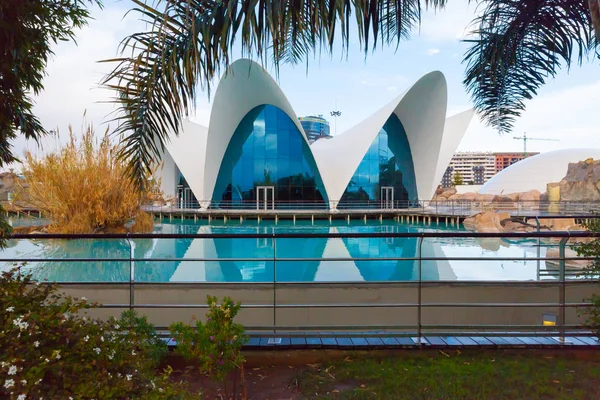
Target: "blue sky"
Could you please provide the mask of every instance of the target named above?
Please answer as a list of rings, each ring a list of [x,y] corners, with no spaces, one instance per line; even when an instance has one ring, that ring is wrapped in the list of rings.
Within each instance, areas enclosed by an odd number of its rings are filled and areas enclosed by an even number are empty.
[[[470,108],[471,102],[462,84],[465,66],[461,63],[466,44],[460,41],[468,32],[467,27],[475,14],[475,8],[464,1],[451,1],[449,8],[436,14],[427,11],[419,30],[415,31],[411,40],[402,42],[397,50],[393,47],[384,47],[365,57],[357,41],[351,45],[347,59],[339,50],[332,56],[325,54],[309,61],[308,74],[305,64],[294,66],[286,65],[280,69],[279,82],[299,116],[311,114],[328,114],[336,107],[342,114],[337,123],[337,132],[341,133],[363,119],[406,89],[422,75],[435,69],[444,73],[448,82],[448,115]],[[109,67],[96,61],[116,56],[119,41],[128,34],[145,28],[136,14],[123,15],[133,4],[127,0],[114,1],[106,0],[104,10],[93,9],[94,21],[77,33],[78,46],[73,43],[61,43],[55,47],[55,55],[48,66],[45,82],[46,90],[37,97],[35,111],[48,129],[58,129],[65,134],[70,123],[78,132],[85,110],[87,121],[95,124],[97,133],[111,127],[104,123],[113,106],[103,103],[110,97],[110,93],[98,87],[98,83]],[[540,91],[540,95],[528,104],[528,108],[515,127],[514,135],[520,136],[525,131],[530,138],[552,138],[558,141],[532,141],[528,143],[528,151],[549,151],[563,148],[586,147],[600,147],[596,114],[600,98],[600,62],[596,61],[561,73]],[[522,141],[513,140],[513,134],[503,136],[474,119],[458,149],[466,151],[523,151]],[[200,94],[195,115],[191,119],[203,124],[208,124],[210,104],[205,94]],[[20,139],[14,143],[18,155],[26,148],[35,150],[35,146]],[[53,147],[58,143],[49,139],[43,144],[46,149]]]

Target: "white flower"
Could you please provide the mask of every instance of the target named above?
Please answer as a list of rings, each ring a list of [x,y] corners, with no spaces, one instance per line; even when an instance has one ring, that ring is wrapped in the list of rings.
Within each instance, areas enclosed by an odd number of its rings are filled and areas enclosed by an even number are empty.
[[[132,379],[132,375],[128,374],[126,376],[127,381],[130,381]]]
[[[24,394],[20,394],[17,398],[17,400],[26,400],[26,395]]]
[[[117,377],[121,378],[119,377],[121,377],[121,373],[117,373]]]
[[[48,358],[47,358],[45,358],[45,362],[47,362],[48,364],[49,360]]]
[[[22,331],[26,329],[29,326],[27,322],[23,321],[23,316],[20,316],[20,317],[14,320],[13,321],[13,325],[17,326]]]
[[[135,356],[136,354],[134,350],[132,350],[132,355]]]
[[[8,375],[16,375],[17,371],[17,367],[13,365],[13,366],[10,367],[8,371]]]
[[[104,342],[104,338],[102,335],[100,338],[101,342]]]
[[[3,368],[8,365],[10,365],[10,364],[3,361],[1,362],[0,363],[1,367]]]
[[[57,350],[56,353],[55,357],[56,359],[60,359],[61,358],[60,354],[60,350]]]
[[[87,335],[84,337],[84,341],[87,342],[88,342],[89,338],[89,335]]]
[[[81,297],[82,302],[83,301],[87,301],[87,299],[84,295],[84,297]]]
[[[93,349],[97,354],[100,354],[101,350],[101,349],[97,347]]]
[[[41,384],[42,379],[39,379],[38,382],[37,380],[35,384],[38,385],[40,382]]]
[[[22,381],[21,379],[21,384],[24,385],[28,384],[27,383],[27,380],[23,379]]]
[[[114,328],[116,329],[120,329],[120,325],[116,324],[115,324]]]
[[[160,390],[158,391],[162,393],[163,391],[163,389],[162,388],[157,389]]]
[[[12,312],[14,311],[14,307],[13,306],[11,306],[7,308],[6,309],[7,312]]]
[[[7,389],[13,387],[14,385],[14,381],[13,379],[9,379],[5,381],[3,386]]]
[[[34,343],[34,347],[36,348],[39,347],[39,343],[40,345],[39,341],[35,341]]]

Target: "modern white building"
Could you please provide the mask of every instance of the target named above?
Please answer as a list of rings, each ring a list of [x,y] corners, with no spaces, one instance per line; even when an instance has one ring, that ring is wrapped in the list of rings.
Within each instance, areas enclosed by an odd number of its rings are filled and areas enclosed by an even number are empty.
[[[600,159],[600,149],[589,148],[591,149],[565,149],[543,153],[527,158],[516,163],[501,171],[491,179],[480,189],[479,193],[496,195],[523,192],[534,190],[545,192],[547,183],[559,182],[566,175],[569,163],[573,163],[585,160],[589,158]]]
[[[220,82],[215,94],[208,128],[184,120],[180,136],[172,137],[166,148],[160,173],[163,190],[167,196],[177,197],[177,206],[199,208],[316,208],[333,209],[371,207],[391,208],[406,207],[431,198],[475,112],[471,109],[446,119],[447,87],[443,74],[437,71],[426,74],[402,94],[354,127],[327,140],[319,140],[310,145],[306,134],[291,105],[273,78],[259,64],[243,59],[232,64]]]

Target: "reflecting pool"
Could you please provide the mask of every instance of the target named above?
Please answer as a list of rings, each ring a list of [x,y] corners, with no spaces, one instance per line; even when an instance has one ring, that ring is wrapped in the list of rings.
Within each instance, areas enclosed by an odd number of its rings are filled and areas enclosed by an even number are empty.
[[[414,261],[419,255],[417,238],[343,238],[277,239],[274,244],[273,239],[149,239],[123,240],[105,239],[83,240],[11,240],[8,248],[0,253],[2,259],[37,259],[26,263],[25,268],[37,279],[62,282],[127,282],[131,278],[139,282],[272,282],[275,277],[278,282],[345,282],[414,281],[420,278],[427,281],[522,280],[556,279],[558,272],[546,268],[545,262],[530,258],[546,255],[546,250],[557,245],[543,245],[538,248],[537,240],[510,242],[499,239],[432,238],[423,240],[421,256],[437,260]],[[160,221],[155,226],[155,232],[168,233],[264,233],[369,233],[424,232],[447,231],[452,229],[434,224],[430,226],[399,223],[392,220],[353,221],[335,220],[296,221],[286,220],[278,222],[250,220],[206,223],[189,221]],[[519,261],[483,260],[491,258],[527,258]],[[0,268],[10,269],[16,262],[1,261]],[[457,260],[451,258],[470,258]]]

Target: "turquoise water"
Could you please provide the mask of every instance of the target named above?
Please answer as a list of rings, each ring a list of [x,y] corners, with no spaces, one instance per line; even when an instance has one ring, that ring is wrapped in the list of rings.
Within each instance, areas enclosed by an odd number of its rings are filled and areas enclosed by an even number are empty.
[[[272,239],[150,239],[132,240],[131,254],[137,259],[144,259],[133,263],[133,279],[139,282],[272,282],[275,276],[278,282],[308,282],[413,281],[419,279],[419,263],[411,260],[383,260],[379,258],[414,257],[418,256],[417,239],[407,238],[314,238],[310,239],[276,239],[277,258],[301,258],[299,261],[277,261],[275,269],[272,259],[274,251]],[[38,279],[62,282],[127,282],[130,278],[130,262],[124,261],[68,262],[67,258],[129,258],[130,248],[127,240],[96,239],[88,240],[12,240],[9,247],[0,253],[0,258],[49,258],[57,261],[29,261],[25,267]],[[279,221],[278,225],[271,221],[247,220],[242,224],[237,221],[219,222],[163,221],[155,225],[155,232],[168,233],[330,233],[347,233],[449,231],[445,226],[408,224],[398,223],[392,220],[376,221],[314,221]],[[422,262],[422,279],[428,281],[485,280],[522,280],[555,279],[556,272],[547,269],[544,261],[528,260],[521,261],[475,260],[431,260]],[[537,257],[537,243],[533,241],[511,243],[498,239],[444,239],[424,239],[422,251],[423,257]],[[372,260],[309,260],[313,258],[372,258]],[[9,269],[14,263],[2,262],[0,268]],[[542,247],[540,255],[545,256],[546,247]],[[262,259],[245,262],[236,259]],[[194,261],[190,259],[212,259],[209,261]],[[175,258],[183,260],[166,261]]]

